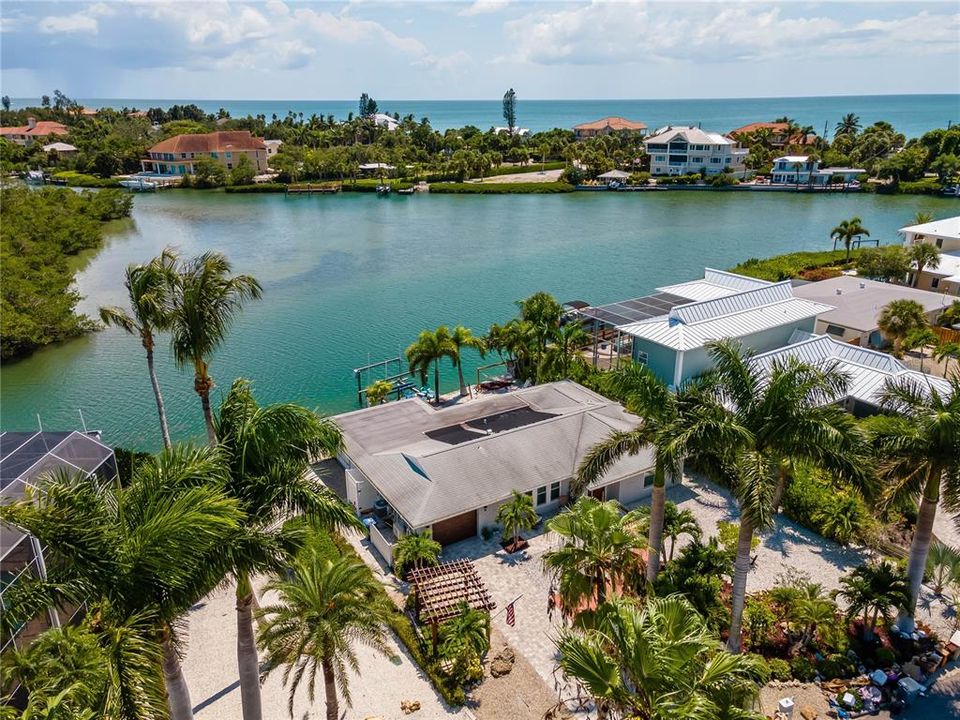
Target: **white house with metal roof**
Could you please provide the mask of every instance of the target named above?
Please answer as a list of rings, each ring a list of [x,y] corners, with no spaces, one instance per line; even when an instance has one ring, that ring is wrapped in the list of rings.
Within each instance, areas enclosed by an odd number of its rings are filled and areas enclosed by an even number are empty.
[[[820,367],[831,366],[845,374],[848,378],[846,396],[842,400],[845,407],[856,415],[863,416],[877,412],[881,403],[880,397],[888,381],[906,379],[922,389],[935,389],[942,394],[950,394],[951,384],[945,379],[909,369],[898,360],[889,354],[849,344],[827,335],[818,335],[798,331],[792,336],[788,345],[756,356],[752,360],[769,371],[778,362],[782,363],[792,358]]]
[[[953,295],[960,295],[960,216],[956,216],[910,226],[899,229],[900,234],[904,236],[904,246],[909,247],[916,244],[924,243],[933,245],[941,251],[940,261],[938,267],[925,267],[917,280],[917,288]]]
[[[785,345],[796,329],[813,332],[817,316],[832,309],[832,306],[795,297],[790,281],[774,283],[708,270],[703,280],[659,288],[664,292],[697,296],[703,299],[674,306],[665,314],[618,327],[619,332],[632,338],[633,360],[646,365],[663,381],[674,387],[709,370],[712,365],[706,346],[712,340],[736,338],[747,348],[761,352]]]
[[[704,131],[698,127],[664,127],[643,141],[650,158],[650,172],[654,175],[682,175],[703,172],[709,175],[715,175],[727,169],[742,176],[745,172],[745,160],[750,151],[740,146],[738,142],[718,133]]]
[[[807,155],[780,156],[773,160],[771,178],[773,184],[783,184],[823,186],[840,183],[845,185],[850,183],[866,173],[866,169],[845,167],[820,167],[819,160],[814,159]]]
[[[515,490],[530,494],[539,515],[555,512],[569,495],[569,483],[588,450],[613,432],[633,429],[640,420],[624,410],[622,406],[575,383],[562,381],[479,398],[463,404],[436,409],[419,399],[401,400],[336,416],[346,447],[337,458],[344,469],[347,500],[361,513],[367,514],[372,542],[389,562],[395,538],[413,530],[431,529],[434,539],[445,544],[472,537],[495,524],[497,511]],[[621,459],[589,489],[593,495],[627,504],[644,496],[652,485],[654,459],[652,450]]]

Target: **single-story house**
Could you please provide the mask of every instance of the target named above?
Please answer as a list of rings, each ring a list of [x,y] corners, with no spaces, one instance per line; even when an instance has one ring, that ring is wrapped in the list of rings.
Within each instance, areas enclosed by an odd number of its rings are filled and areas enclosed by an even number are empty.
[[[950,303],[950,299],[939,293],[847,275],[799,285],[794,288],[794,295],[812,302],[829,304],[830,308],[821,314],[817,320],[815,332],[829,335],[839,340],[867,347],[879,348],[884,346],[885,340],[877,325],[878,318],[886,305],[895,300],[904,299],[916,301],[922,305],[931,324]]]
[[[513,136],[522,137],[530,135],[530,130],[527,128],[514,127],[512,132]],[[493,128],[494,135],[510,134],[510,128],[508,127],[499,126]]]
[[[539,515],[556,512],[569,497],[569,484],[588,449],[614,432],[633,429],[639,421],[620,405],[568,380],[478,398],[467,403],[436,409],[416,397],[341,414],[334,419],[342,429],[345,446],[337,459],[344,470],[346,499],[362,514],[372,513],[375,524],[368,521],[374,545],[389,562],[396,538],[408,532],[430,529],[434,538],[443,545],[470,538],[495,525],[498,510],[514,490],[530,494]],[[645,496],[653,484],[653,450],[646,451],[620,460],[588,490],[597,497],[631,503]]]
[[[621,182],[630,179],[631,173],[620,170],[612,170],[596,176],[598,180],[609,182]]]
[[[904,236],[904,246],[909,247],[916,244],[924,243],[933,245],[942,251],[938,267],[925,267],[917,280],[917,288],[954,295],[960,295],[960,215],[921,224],[904,227],[898,231]]]
[[[72,157],[76,155],[79,149],[70,144],[62,142],[54,142],[43,146],[43,151],[47,153],[53,153],[58,157]]]
[[[840,183],[845,185],[851,183],[867,171],[860,168],[834,167],[820,167],[819,161],[807,155],[795,155],[791,156],[782,156],[774,159],[772,167],[772,184],[785,184],[823,186]]]
[[[26,126],[14,126],[0,127],[0,136],[9,141],[22,146],[29,147],[36,141],[45,141],[49,138],[55,136],[64,137],[69,135],[69,128],[61,123],[54,121],[38,121],[33,117],[28,117]]]
[[[394,117],[384,113],[376,113],[370,116],[376,126],[382,127],[391,132],[397,130],[399,126],[399,121]]]
[[[821,367],[832,366],[848,377],[846,396],[840,400],[846,409],[859,417],[874,414],[879,410],[881,403],[880,397],[888,380],[899,380],[905,378],[923,388],[934,388],[942,394],[950,394],[951,384],[945,379],[909,369],[890,354],[846,343],[831,336],[806,333],[798,331],[792,336],[788,345],[756,356],[753,361],[768,369],[776,362],[783,362],[792,357],[804,362]]]
[[[598,136],[630,134],[644,135],[647,129],[647,125],[641,122],[633,121],[617,116],[611,116],[595,121],[578,124],[573,128],[576,140],[582,140]]]

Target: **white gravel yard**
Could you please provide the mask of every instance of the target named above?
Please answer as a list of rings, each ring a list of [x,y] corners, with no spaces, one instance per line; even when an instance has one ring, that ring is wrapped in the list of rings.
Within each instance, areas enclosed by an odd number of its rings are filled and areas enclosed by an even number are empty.
[[[237,678],[235,594],[232,586],[214,593],[189,614],[189,642],[183,665],[197,720],[240,720],[241,702]],[[349,708],[341,701],[341,719],[346,720],[362,720],[371,717],[393,720],[409,717],[413,720],[437,720],[454,716],[468,717],[463,710],[455,711],[447,708],[411,658],[392,641],[394,659],[384,657],[364,646],[356,647],[362,671],[360,676],[351,673],[349,685],[354,707]],[[287,711],[288,693],[282,682],[282,670],[277,670],[263,683],[262,692],[264,720],[286,720],[291,717]],[[293,717],[299,720],[326,717],[322,682],[318,679],[315,702],[309,703],[305,681],[297,694]],[[419,700],[422,708],[411,716],[404,715],[400,708],[401,700]]]

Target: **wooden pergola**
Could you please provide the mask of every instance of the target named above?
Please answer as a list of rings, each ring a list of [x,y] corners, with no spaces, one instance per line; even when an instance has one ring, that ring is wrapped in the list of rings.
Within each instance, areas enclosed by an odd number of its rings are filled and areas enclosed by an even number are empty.
[[[410,572],[409,577],[415,591],[417,616],[421,623],[429,623],[432,627],[434,644],[436,644],[439,624],[458,615],[462,605],[466,604],[469,608],[488,612],[497,608],[472,562],[462,559],[434,566],[416,569]]]

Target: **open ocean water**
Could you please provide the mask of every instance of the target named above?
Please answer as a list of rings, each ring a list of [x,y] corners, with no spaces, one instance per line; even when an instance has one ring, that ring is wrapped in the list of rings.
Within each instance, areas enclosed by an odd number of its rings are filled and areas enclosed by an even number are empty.
[[[888,121],[909,137],[916,137],[928,130],[960,121],[960,94],[929,95],[834,96],[822,97],[718,99],[636,100],[524,100],[522,96],[518,99],[518,125],[536,132],[558,127],[570,128],[579,123],[609,116],[621,116],[646,123],[651,130],[666,125],[701,125],[704,129],[725,132],[755,121],[769,121],[781,116],[790,116],[802,125],[811,125],[819,135],[826,129],[829,136],[842,116],[848,113],[858,114],[864,127],[880,120]],[[308,117],[313,114],[346,118],[348,113],[357,111],[357,100],[230,100],[98,98],[78,99],[86,107],[137,108],[142,109],[192,103],[213,114],[223,107],[234,117],[261,114],[282,117],[289,111]],[[441,131],[470,124],[485,129],[503,124],[501,100],[438,101],[434,100],[378,100],[379,111],[429,118],[433,127]],[[39,98],[14,99],[14,107],[39,105]]]

